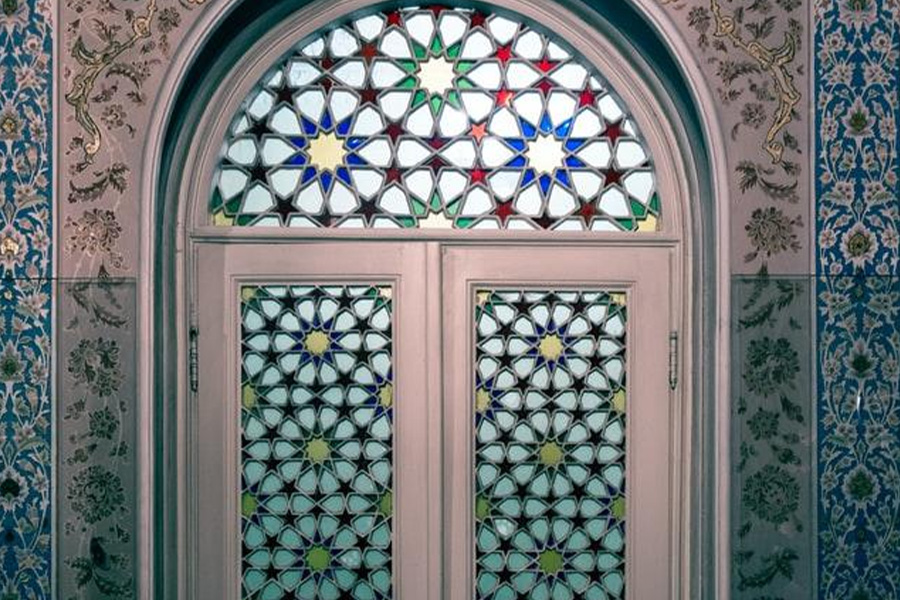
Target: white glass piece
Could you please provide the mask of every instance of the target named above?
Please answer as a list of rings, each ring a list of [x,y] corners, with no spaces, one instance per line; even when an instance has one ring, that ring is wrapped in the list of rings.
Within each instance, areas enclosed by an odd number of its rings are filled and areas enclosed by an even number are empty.
[[[488,125],[488,131],[496,136],[507,138],[520,137],[522,134],[518,121],[514,113],[508,108],[504,107],[495,112],[491,118]]]
[[[325,49],[325,43],[322,38],[318,38],[301,48],[301,53],[309,57],[318,57],[322,55]]]
[[[521,172],[514,170],[508,170],[506,171],[498,171],[489,177],[488,181],[492,191],[497,197],[503,200],[507,200],[513,196],[518,189],[521,178]]]
[[[418,12],[406,18],[406,29],[411,37],[420,44],[426,48],[430,46],[435,30],[434,20],[431,13],[427,12]]]
[[[543,95],[537,91],[525,91],[516,95],[512,101],[513,108],[518,112],[519,116],[532,125],[537,126],[540,122],[544,109],[544,104]]]
[[[640,144],[632,140],[620,140],[617,145],[616,156],[616,161],[620,168],[627,169],[642,165],[646,161],[647,156]]]
[[[252,165],[256,160],[256,145],[253,139],[247,138],[241,138],[232,143],[227,152],[227,157],[233,162],[240,165]]]
[[[441,38],[444,46],[449,47],[460,41],[467,30],[468,26],[468,21],[460,13],[453,11],[446,11],[440,15],[438,26]]]
[[[385,167],[391,164],[392,150],[390,145],[386,139],[374,139],[368,143],[359,150],[358,154],[371,165],[381,167]]]
[[[463,60],[470,60],[479,59],[491,56],[494,51],[493,43],[489,37],[482,31],[475,30],[468,36],[463,44],[460,55]]]
[[[594,198],[600,191],[603,185],[603,178],[592,171],[582,170],[572,170],[570,176],[575,190],[581,198],[586,199]]]
[[[282,168],[273,171],[269,176],[269,180],[273,191],[279,196],[283,198],[293,195],[301,178],[303,170],[301,169]]]
[[[571,58],[571,54],[564,49],[555,42],[551,40],[548,44],[547,51],[548,56],[551,60],[558,61],[565,60]]]
[[[572,96],[563,92],[552,92],[548,99],[548,114],[554,126],[559,126],[571,118],[575,111],[577,106],[577,100]]]
[[[359,60],[349,60],[344,62],[332,70],[332,75],[340,82],[349,87],[361,87],[365,83],[366,75],[366,69],[363,61]]]
[[[427,203],[430,199],[433,193],[435,185],[434,177],[429,169],[419,169],[408,174],[404,178],[407,190],[414,196],[422,201]]]
[[[550,75],[550,79],[562,86],[574,91],[579,91],[583,89],[588,77],[588,72],[582,65],[574,63],[567,63],[554,70]]]
[[[246,111],[255,119],[258,120],[267,115],[270,111],[274,104],[274,96],[265,90],[260,90],[256,95]]]
[[[404,91],[390,91],[382,95],[379,99],[379,106],[383,112],[390,120],[395,122],[400,120],[408,111],[413,96],[412,92]]]
[[[483,166],[491,169],[499,167],[507,163],[514,156],[514,152],[504,143],[500,139],[490,136],[484,138],[481,145],[481,162]]]
[[[270,192],[266,188],[258,184],[252,187],[247,193],[244,199],[242,208],[243,212],[250,214],[259,214],[264,212],[273,207],[275,203]]]
[[[519,23],[510,20],[500,16],[494,15],[488,21],[488,27],[491,33],[500,44],[505,44],[511,41],[519,29]]]
[[[429,157],[431,153],[430,149],[421,142],[413,139],[405,139],[398,142],[396,156],[398,165],[402,167],[409,167],[417,165]]]
[[[262,142],[261,157],[261,163],[267,166],[277,165],[295,154],[297,149],[280,138],[272,137],[268,137]]]
[[[311,89],[303,92],[296,96],[295,100],[295,104],[299,112],[308,119],[314,122],[320,121],[325,108],[325,95],[323,91],[319,89]]]
[[[607,140],[598,140],[588,144],[576,152],[576,156],[590,166],[603,169],[608,167],[612,156],[609,148],[609,144]]]
[[[386,33],[383,37],[379,48],[382,53],[393,58],[398,58],[405,59],[412,58],[413,54],[406,37],[398,29],[392,29]]]
[[[463,168],[472,168],[475,164],[477,154],[475,145],[470,139],[461,139],[445,147],[440,153],[442,157],[455,166]]]
[[[623,183],[625,188],[629,194],[641,202],[646,205],[649,201],[654,189],[654,180],[653,176],[650,172],[642,171],[638,171],[630,174],[623,179]]]
[[[481,91],[462,91],[460,95],[463,105],[470,118],[474,122],[481,122],[489,115],[494,106],[494,101],[493,96]]]
[[[631,217],[631,212],[625,197],[623,193],[617,189],[613,188],[604,192],[600,200],[599,206],[605,213],[613,217],[626,218]]]
[[[356,20],[354,25],[361,38],[368,42],[376,38],[382,31],[384,27],[384,19],[379,15],[369,15]]]
[[[418,78],[422,88],[432,95],[443,96],[447,91],[453,87],[456,75],[454,62],[442,56],[434,56],[419,64]]]
[[[301,211],[312,214],[319,214],[324,205],[324,197],[317,181],[313,181],[302,188],[297,197],[295,204]]]
[[[340,123],[355,112],[359,103],[359,99],[357,95],[347,90],[333,89],[330,95],[329,106],[331,110],[331,114],[335,122]]]
[[[441,196],[445,203],[449,203],[459,197],[466,188],[468,183],[468,177],[457,171],[444,170],[441,174],[438,182],[438,186]]]
[[[341,181],[336,179],[332,186],[328,201],[331,212],[335,214],[345,214],[353,211],[358,205],[356,198],[352,191]]]
[[[350,134],[357,137],[364,137],[373,135],[379,133],[384,129],[385,125],[379,112],[370,106],[365,106],[357,115]]]
[[[407,73],[397,65],[387,60],[376,60],[371,67],[371,77],[372,83],[375,88],[388,88],[394,86],[407,77]]]
[[[561,217],[570,213],[576,208],[577,204],[573,195],[559,184],[553,183],[548,199],[548,214],[552,217]]]
[[[514,203],[516,210],[520,213],[529,216],[539,216],[542,211],[542,201],[541,194],[536,184],[530,184],[524,191],[520,193]]]
[[[542,76],[540,72],[527,63],[519,61],[509,62],[507,67],[506,76],[507,83],[510,89],[515,90],[521,90],[531,88]]]
[[[350,176],[354,187],[364,199],[371,199],[382,187],[385,177],[377,171],[370,169],[357,169],[350,169]]]
[[[308,85],[319,77],[322,72],[319,68],[309,61],[303,60],[294,60],[289,64],[288,71],[288,82],[293,87],[300,87]]]
[[[283,106],[277,109],[271,118],[270,126],[273,131],[284,135],[297,136],[303,133],[298,119],[293,109]]]
[[[499,65],[495,63],[482,63],[467,73],[467,77],[478,86],[490,90],[496,90],[500,88],[502,80],[502,74]]]
[[[465,112],[455,108],[448,103],[443,106],[439,119],[439,127],[442,137],[455,137],[462,134],[468,130],[470,125],[469,119]]]
[[[604,119],[608,122],[617,122],[622,118],[623,113],[619,105],[616,101],[610,94],[607,94],[598,101],[598,106]]]
[[[220,173],[218,186],[224,200],[229,200],[241,192],[242,192],[249,178],[243,171],[236,169],[223,169]]]
[[[593,109],[584,109],[575,118],[571,132],[571,137],[575,139],[585,139],[597,136],[603,131],[603,124],[598,114]]]
[[[406,129],[411,133],[417,136],[428,138],[432,136],[434,129],[434,119],[430,105],[427,103],[423,103],[410,113],[406,121]]]
[[[530,60],[537,60],[542,57],[544,45],[541,36],[536,32],[532,30],[525,33],[519,36],[513,48],[517,55]]]
[[[525,154],[531,167],[541,174],[551,174],[558,168],[562,167],[565,154],[565,150],[562,141],[557,139],[552,135],[540,135],[534,140],[528,140]]]
[[[489,211],[493,208],[493,203],[488,193],[482,188],[475,188],[468,193],[463,203],[460,214],[463,216],[477,216],[485,213]]]
[[[342,58],[350,56],[358,52],[360,46],[356,37],[344,28],[338,28],[333,31],[330,37],[329,44],[331,55],[338,58]]]
[[[403,191],[398,186],[392,186],[383,193],[378,203],[379,207],[389,213],[397,215],[407,215],[411,212],[408,200]]]

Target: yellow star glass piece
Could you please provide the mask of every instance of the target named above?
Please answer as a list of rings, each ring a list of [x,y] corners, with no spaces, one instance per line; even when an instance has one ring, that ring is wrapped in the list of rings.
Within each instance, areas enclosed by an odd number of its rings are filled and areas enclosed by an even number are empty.
[[[327,335],[321,331],[315,330],[307,334],[304,343],[306,350],[315,356],[320,356],[324,355],[328,348],[329,344],[329,340]]]
[[[307,152],[310,164],[320,171],[329,171],[334,172],[336,168],[344,163],[345,154],[343,141],[337,137],[334,133],[329,132],[325,133],[321,133],[315,138],[309,140],[309,146]]]
[[[548,361],[554,361],[559,358],[563,351],[563,345],[561,339],[555,334],[544,336],[539,345],[539,350],[542,357]]]

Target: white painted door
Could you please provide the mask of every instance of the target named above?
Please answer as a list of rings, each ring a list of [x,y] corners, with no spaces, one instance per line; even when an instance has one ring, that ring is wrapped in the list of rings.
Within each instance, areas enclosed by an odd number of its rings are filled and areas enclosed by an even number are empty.
[[[664,249],[631,249],[582,246],[470,246],[425,242],[333,242],[277,245],[200,245],[196,263],[200,374],[193,434],[192,510],[187,519],[194,599],[334,598],[424,600],[610,598],[669,598],[672,585],[671,415],[667,379],[667,351],[671,317],[669,253]]]

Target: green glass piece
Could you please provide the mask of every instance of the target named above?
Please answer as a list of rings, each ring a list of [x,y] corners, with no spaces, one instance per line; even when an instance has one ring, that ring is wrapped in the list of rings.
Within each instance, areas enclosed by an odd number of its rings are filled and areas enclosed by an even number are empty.
[[[456,59],[459,56],[461,51],[462,45],[461,43],[456,43],[447,48],[446,55],[450,58]]]
[[[440,110],[444,103],[443,99],[439,96],[435,95],[430,98],[430,104],[433,114],[435,115],[439,114]]]
[[[631,199],[630,204],[632,213],[636,218],[641,219],[645,218],[647,213],[647,207],[646,207],[638,201]]]
[[[615,220],[623,230],[628,231],[632,231],[636,229],[636,222],[632,219],[620,218],[622,219],[615,219]]]
[[[433,212],[441,212],[442,208],[442,201],[440,195],[436,193],[434,193],[431,198],[429,205],[430,210]]]
[[[403,89],[415,89],[418,84],[415,78],[409,77],[398,84],[398,88]]]
[[[450,90],[447,95],[447,103],[454,107],[458,109],[462,108],[461,100],[459,94],[456,90]]]
[[[454,224],[456,228],[463,229],[467,229],[473,226],[476,222],[476,220],[471,218],[457,218]]]
[[[654,193],[651,197],[650,201],[648,205],[651,211],[655,214],[660,214],[660,200],[658,194]]]
[[[422,202],[415,198],[411,198],[411,204],[414,216],[420,217],[425,216],[429,211],[428,207]]]
[[[430,48],[431,55],[438,55],[442,53],[443,47],[439,36],[435,35]]]
[[[465,78],[458,78],[456,84],[457,87],[462,90],[467,90],[474,89],[478,87],[469,80]]]
[[[412,47],[413,45],[413,53],[416,58],[420,60],[424,60],[427,56],[427,49],[423,46],[417,42],[413,42]]]
[[[413,97],[412,106],[414,109],[424,103],[428,98],[427,93],[423,90],[418,90]]]
[[[478,63],[473,62],[469,61],[457,61],[455,68],[456,72],[462,74],[467,72],[477,65]]]

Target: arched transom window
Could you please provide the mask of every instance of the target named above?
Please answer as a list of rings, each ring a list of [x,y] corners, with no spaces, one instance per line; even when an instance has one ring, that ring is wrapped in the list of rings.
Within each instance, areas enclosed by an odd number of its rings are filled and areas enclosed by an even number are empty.
[[[467,9],[437,6],[395,10],[339,21],[298,45],[256,84],[230,126],[215,175],[211,201],[212,223],[223,226],[326,228],[433,228],[592,231],[656,231],[660,223],[660,201],[649,151],[631,115],[601,75],[562,41],[508,16]]]

